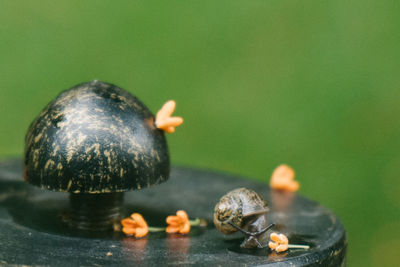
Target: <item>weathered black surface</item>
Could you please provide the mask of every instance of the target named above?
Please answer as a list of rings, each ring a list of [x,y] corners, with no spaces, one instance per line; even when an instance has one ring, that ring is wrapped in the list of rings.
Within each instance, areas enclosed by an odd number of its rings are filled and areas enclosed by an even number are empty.
[[[343,226],[333,214],[315,202],[294,194],[284,194],[274,191],[269,191],[266,184],[240,179],[219,173],[181,168],[173,168],[169,182],[144,190],[125,193],[125,215],[139,211],[151,226],[164,226],[165,217],[181,209],[186,210],[191,218],[199,217],[206,218],[210,224],[207,228],[193,228],[189,236],[169,235],[162,233],[154,233],[143,239],[137,240],[126,237],[119,233],[91,233],[73,232],[61,222],[60,215],[69,206],[68,193],[56,193],[30,186],[22,181],[22,162],[19,160],[0,162],[0,264],[42,265],[61,266],[129,266],[135,265],[154,266],[170,265],[227,266],[244,266],[264,265],[271,266],[343,266],[346,252],[346,238]],[[268,249],[248,250],[238,248],[243,238],[239,233],[229,236],[224,236],[216,230],[212,224],[214,206],[225,193],[237,187],[245,187],[257,191],[268,203],[271,210],[268,216],[269,221],[277,223],[275,230],[288,235],[290,242],[296,244],[307,244],[311,246],[311,250],[290,250],[283,254],[270,253]]]
[[[71,228],[78,229],[85,231],[107,231],[112,230],[115,224],[119,224],[122,217],[123,192],[116,192],[112,193],[92,194],[87,193],[73,194],[73,193],[69,195],[70,203],[70,207],[69,211],[65,213],[64,220]]]
[[[78,85],[62,93],[46,107],[31,125],[26,136],[25,159],[25,178],[32,184],[56,191],[66,191],[74,193],[81,193],[88,192],[92,193],[119,192],[134,189],[139,189],[163,182],[168,178],[169,170],[169,158],[167,146],[163,131],[157,129],[154,124],[154,116],[142,102],[126,91],[113,85],[97,81]]]

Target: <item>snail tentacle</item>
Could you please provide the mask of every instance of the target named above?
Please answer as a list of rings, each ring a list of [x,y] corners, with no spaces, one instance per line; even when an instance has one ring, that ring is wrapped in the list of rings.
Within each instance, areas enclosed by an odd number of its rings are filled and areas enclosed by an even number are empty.
[[[275,223],[271,223],[270,225],[259,231],[255,232],[254,233],[255,237],[256,236],[260,235],[264,233],[270,229],[275,226]]]
[[[275,223],[271,223],[270,225],[259,231],[255,232],[250,232],[243,229],[236,225],[231,222],[228,222],[228,224],[229,224],[233,227],[245,234],[254,237],[252,236],[257,236],[262,234],[269,230],[270,229],[275,226]]]
[[[241,232],[247,235],[252,236],[254,235],[254,233],[247,231],[234,224],[231,222],[227,222],[227,223]]]

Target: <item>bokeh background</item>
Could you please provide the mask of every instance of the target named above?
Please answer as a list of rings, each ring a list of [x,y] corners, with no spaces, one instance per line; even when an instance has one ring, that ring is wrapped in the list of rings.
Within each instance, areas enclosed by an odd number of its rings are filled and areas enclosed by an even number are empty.
[[[274,167],[283,162],[294,167],[301,185],[300,193],[330,208],[341,218],[348,232],[348,266],[396,266],[400,247],[400,125],[400,6],[398,1],[286,1],[282,0],[218,1],[42,1],[0,1],[0,157],[22,156],[25,132],[29,124],[45,105],[61,91],[81,82],[97,79],[121,86],[139,97],[155,112],[167,99],[175,99],[178,104],[176,114],[185,117],[185,124],[168,137],[173,163],[224,171],[267,182]]]

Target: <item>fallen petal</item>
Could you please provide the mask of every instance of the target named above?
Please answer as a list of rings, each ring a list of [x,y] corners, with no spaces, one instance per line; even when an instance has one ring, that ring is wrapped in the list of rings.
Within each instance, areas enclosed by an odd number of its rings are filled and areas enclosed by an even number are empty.
[[[147,223],[142,216],[138,213],[133,213],[132,215],[131,213],[131,218],[136,222],[138,226],[142,227],[146,227],[147,229]]]
[[[179,230],[179,233],[184,234],[188,234],[190,231],[191,227],[189,222],[186,222],[183,227]]]
[[[172,216],[168,216],[166,219],[167,224],[176,225],[178,225],[181,221],[181,219],[177,216],[176,216],[170,215]]]
[[[136,227],[137,225],[135,221],[130,218],[126,218],[122,220],[121,219],[121,224],[125,227]]]
[[[182,124],[183,122],[183,118],[179,117],[169,117],[162,120],[156,122],[157,129],[158,128],[166,128],[171,126],[176,127]]]
[[[178,217],[182,218],[184,221],[188,221],[189,219],[189,218],[187,214],[184,210],[178,210],[180,211],[176,211],[178,212],[176,213]]]
[[[270,241],[268,244],[269,248],[274,249],[272,250],[277,249],[275,248],[279,245],[277,243],[273,242]]]
[[[179,227],[177,226],[173,226],[171,225],[167,227],[166,230],[167,233],[178,233],[179,231]]]
[[[274,232],[270,234],[270,239],[275,242],[279,242],[280,240],[280,238],[278,234]]]
[[[275,250],[278,252],[282,252],[287,250],[288,249],[288,245],[279,245]]]
[[[138,238],[146,236],[148,233],[148,228],[137,228],[136,231],[135,237],[139,237]]]
[[[123,227],[122,231],[127,235],[135,235],[136,231],[136,228]]]
[[[163,130],[167,133],[174,133],[175,131],[175,127],[171,126],[168,127],[164,129]]]
[[[283,164],[279,166],[273,171],[270,182],[270,187],[274,189],[288,191],[294,192],[298,190],[300,186],[298,182],[294,180],[295,176],[295,172],[290,166]]]
[[[282,234],[279,235],[280,241],[280,243],[283,244],[288,244],[288,237],[287,239],[286,235]]]
[[[292,181],[288,186],[288,191],[292,191],[293,192],[298,191],[299,187],[300,187],[299,182],[295,181]]]
[[[168,117],[171,116],[175,109],[176,103],[174,100],[170,100],[166,102],[157,113],[156,116],[156,123],[159,119],[163,119]]]

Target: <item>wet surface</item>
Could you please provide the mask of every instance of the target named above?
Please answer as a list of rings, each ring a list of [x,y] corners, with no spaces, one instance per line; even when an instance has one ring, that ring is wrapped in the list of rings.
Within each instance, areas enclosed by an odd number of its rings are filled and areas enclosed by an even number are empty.
[[[262,265],[269,264],[280,266],[340,266],[345,258],[346,244],[345,232],[341,223],[332,213],[315,202],[294,194],[269,191],[268,185],[238,178],[219,173],[182,168],[173,168],[169,181],[145,190],[126,193],[123,212],[126,217],[133,212],[140,212],[151,226],[165,226],[165,218],[180,209],[185,209],[191,218],[201,217],[207,220],[209,224],[206,228],[193,227],[189,236],[169,235],[163,232],[153,233],[142,239],[129,238],[118,232],[92,233],[71,230],[63,222],[63,217],[69,205],[68,194],[46,191],[26,184],[22,179],[21,160],[16,160],[0,162],[0,264],[47,265],[65,266],[69,265],[92,266],[110,265],[121,266],[138,264],[145,265],[245,265]],[[267,249],[246,250],[239,247],[244,238],[239,233],[229,236],[223,236],[212,225],[213,208],[223,194],[237,187],[245,187],[255,190],[264,197],[271,209],[268,220],[277,224],[274,230],[286,234],[291,244],[306,244],[312,247],[308,250],[291,249],[285,253],[274,253]]]

